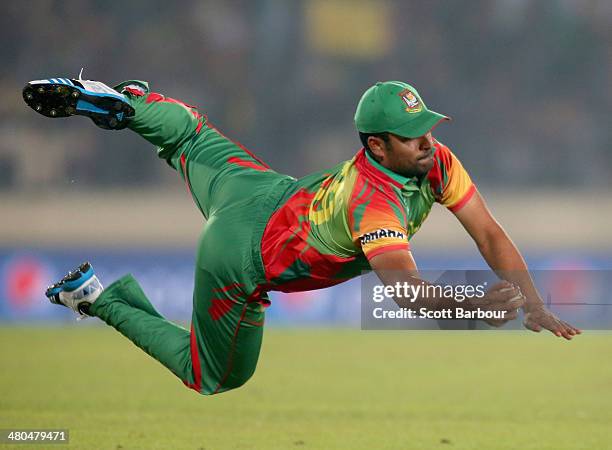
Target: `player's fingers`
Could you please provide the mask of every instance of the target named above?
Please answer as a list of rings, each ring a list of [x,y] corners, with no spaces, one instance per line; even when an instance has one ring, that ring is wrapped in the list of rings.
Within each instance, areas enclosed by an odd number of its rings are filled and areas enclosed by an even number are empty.
[[[551,331],[558,337],[562,337],[568,340],[572,339],[573,335],[569,333],[569,330],[564,327],[559,321],[556,321],[557,323],[555,327],[552,327]]]
[[[572,339],[574,335],[570,333],[568,329],[564,328],[561,330],[562,338],[563,336],[566,340],[570,340]]]
[[[560,320],[555,318],[554,323],[555,321],[555,330],[560,332],[561,336],[569,340],[573,337],[575,333],[573,331],[571,326]]]
[[[560,321],[574,333],[572,334],[581,334],[582,331],[579,329],[573,326],[566,322],[562,321]]]
[[[572,336],[576,335],[576,334],[575,330],[571,327],[564,324],[564,329]]]
[[[573,327],[562,321],[560,321],[563,325],[566,332],[570,337],[570,339],[577,335],[576,331]]]

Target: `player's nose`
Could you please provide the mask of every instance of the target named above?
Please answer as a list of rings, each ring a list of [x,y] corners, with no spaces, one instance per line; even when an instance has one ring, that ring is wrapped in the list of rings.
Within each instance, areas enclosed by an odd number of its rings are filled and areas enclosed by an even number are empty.
[[[427,133],[421,137],[420,147],[424,150],[428,150],[432,148],[433,146],[433,138],[431,132]]]

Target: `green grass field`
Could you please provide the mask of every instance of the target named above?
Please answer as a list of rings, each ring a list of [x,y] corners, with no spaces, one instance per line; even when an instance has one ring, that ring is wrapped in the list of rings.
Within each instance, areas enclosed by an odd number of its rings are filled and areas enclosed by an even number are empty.
[[[267,330],[258,369],[252,380],[243,388],[213,397],[200,396],[185,388],[179,380],[112,329],[105,327],[29,328],[4,326],[0,331],[0,428],[69,428],[71,449],[337,449],[612,449],[612,334],[588,333],[571,342],[526,332],[371,332],[355,330]],[[62,448],[36,445],[31,448]],[[15,445],[18,450],[29,446]]]

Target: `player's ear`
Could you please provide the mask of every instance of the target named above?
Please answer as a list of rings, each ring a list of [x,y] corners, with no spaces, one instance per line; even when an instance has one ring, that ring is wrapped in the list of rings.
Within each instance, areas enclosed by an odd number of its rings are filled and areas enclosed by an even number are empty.
[[[384,159],[385,153],[385,143],[383,139],[379,137],[375,136],[369,136],[367,142],[370,150],[375,159],[379,162]]]

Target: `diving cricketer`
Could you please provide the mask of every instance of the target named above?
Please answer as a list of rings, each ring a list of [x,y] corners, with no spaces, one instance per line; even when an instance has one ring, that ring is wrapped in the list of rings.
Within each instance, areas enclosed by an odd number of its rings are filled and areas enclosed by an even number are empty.
[[[379,82],[367,89],[358,104],[354,119],[363,146],[351,160],[299,179],[276,172],[241,145],[224,136],[196,107],[149,90],[148,82],[132,80],[111,88],[100,82],[79,79],[55,78],[28,82],[22,93],[27,104],[40,114],[55,118],[82,114],[104,129],[130,129],[157,147],[157,154],[179,173],[206,221],[197,249],[191,331],[167,321],[153,307],[134,278],[128,274],[104,289],[88,262],[81,265],[47,290],[49,301],[72,308],[78,314],[99,317],[169,369],[189,387],[204,395],[220,393],[242,386],[254,373],[260,350],[269,291],[293,292],[328,287],[360,275],[365,270],[374,270],[387,286],[397,282],[420,283],[409,242],[426,218],[434,202],[442,204],[454,214],[477,245],[488,265],[495,271],[527,274],[527,267],[517,248],[494,218],[458,158],[432,135],[432,129],[447,117],[428,109],[415,88],[399,81]],[[507,311],[504,319],[485,320],[496,327],[517,317],[517,309],[523,308],[525,327],[534,331],[546,329],[569,340],[581,331],[562,321],[546,309],[528,274],[497,283],[475,307]],[[412,306],[433,309],[448,308],[453,299],[418,298]]]

